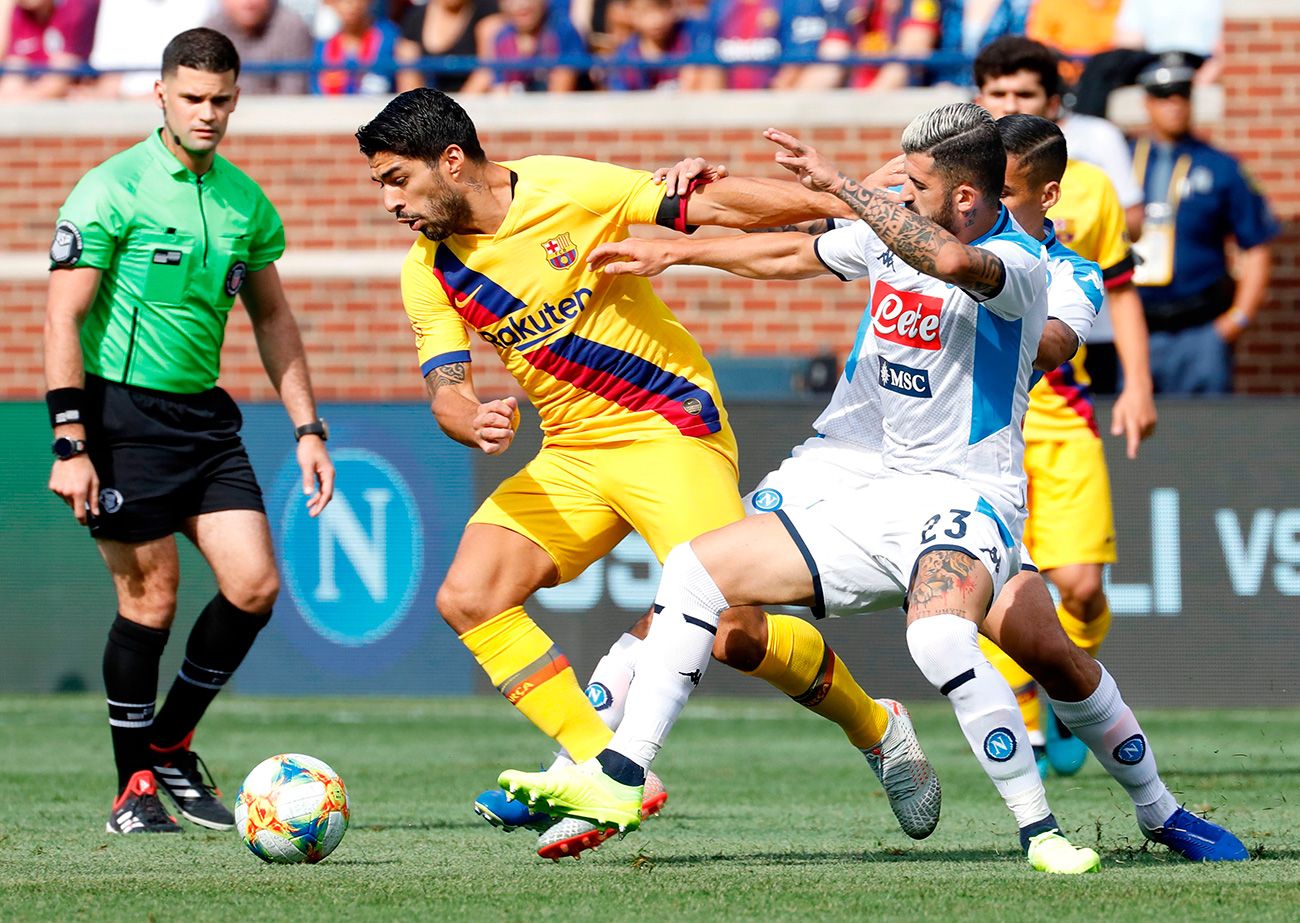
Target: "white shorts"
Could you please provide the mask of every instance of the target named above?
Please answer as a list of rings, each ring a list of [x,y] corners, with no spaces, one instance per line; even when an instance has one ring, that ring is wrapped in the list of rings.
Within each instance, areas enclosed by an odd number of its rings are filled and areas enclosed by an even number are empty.
[[[878,455],[844,443],[816,438],[807,441],[745,497],[746,514],[770,512],[780,517],[805,558],[813,578],[815,601],[812,612],[817,618],[870,612],[903,606],[918,558],[928,551],[954,549],[980,560],[992,578],[994,598],[1020,566],[1019,544],[980,493],[945,475],[902,475],[880,472]]]

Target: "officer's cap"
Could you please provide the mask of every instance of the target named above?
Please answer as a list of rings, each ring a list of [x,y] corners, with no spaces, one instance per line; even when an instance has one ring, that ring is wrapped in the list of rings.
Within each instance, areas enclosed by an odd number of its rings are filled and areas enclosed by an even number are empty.
[[[1196,70],[1204,61],[1203,57],[1187,52],[1167,52],[1156,57],[1138,73],[1137,82],[1150,95],[1162,98],[1177,95],[1190,97],[1192,84]]]

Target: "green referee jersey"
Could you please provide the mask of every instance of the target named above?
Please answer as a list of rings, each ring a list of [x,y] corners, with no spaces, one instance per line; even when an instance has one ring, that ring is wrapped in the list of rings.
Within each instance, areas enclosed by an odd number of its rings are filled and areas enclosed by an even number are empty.
[[[276,210],[255,182],[219,154],[203,176],[194,175],[165,147],[157,130],[151,136],[93,168],[80,179],[61,208],[50,254],[51,268],[96,267],[104,272],[98,294],[80,330],[86,371],[112,381],[177,393],[195,393],[214,387],[220,371],[220,354],[228,313],[248,273],[258,271],[276,260],[284,250],[284,229]]]

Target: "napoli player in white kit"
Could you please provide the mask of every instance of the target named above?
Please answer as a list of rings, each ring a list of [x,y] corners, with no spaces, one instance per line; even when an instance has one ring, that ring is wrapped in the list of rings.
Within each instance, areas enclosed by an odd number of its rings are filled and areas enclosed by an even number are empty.
[[[1143,834],[1192,860],[1247,859],[1246,851],[1231,833],[1178,807],[1160,779],[1144,735],[1108,673],[1068,641],[1057,625],[1044,583],[1027,563],[1024,571],[1011,582],[981,629],[1004,645],[1014,639],[1016,655],[1032,673],[1044,677],[1052,693],[1107,770],[1132,797]],[[746,498],[748,514],[809,507],[865,488],[881,474],[882,424],[880,389],[892,385],[919,388],[916,377],[905,374],[885,380],[869,313],[830,409],[816,422],[817,435],[800,446]],[[1066,160],[1065,140],[1052,122],[1029,116],[1010,116],[997,124],[1009,155],[1002,202],[1046,245],[1051,282],[1049,300],[1050,322],[1038,350],[1038,367],[1055,367],[1087,339],[1101,299],[1097,267],[1058,243],[1043,216],[1055,201]],[[610,248],[610,254],[630,260],[616,268],[653,276],[666,265],[654,252],[661,242],[627,241]],[[879,312],[886,334],[906,319],[891,303]],[[881,369],[880,386],[872,375],[861,375],[860,368]]]
[[[875,611],[908,603],[908,648],[925,675],[948,697],[975,752],[1016,818],[1033,866],[1052,872],[1088,872],[1098,867],[1097,853],[1068,844],[1050,811],[1013,695],[977,648],[977,629],[998,589],[1019,570],[1018,547],[1024,512],[1023,442],[1020,430],[1034,354],[1046,319],[1047,266],[1043,247],[1020,229],[1000,204],[1006,157],[993,119],[976,106],[959,103],[919,116],[903,135],[911,207],[831,172],[795,139],[775,131],[767,136],[788,149],[776,157],[806,182],[838,194],[865,220],[816,238],[782,234],[693,242],[685,259],[755,278],[805,278],[824,273],[871,280],[872,330],[878,350],[871,374],[880,384],[882,472],[863,489],[826,498],[829,502],[750,517],[674,549],[666,562],[652,626],[611,747],[587,764],[543,775],[503,773],[502,785],[521,787],[549,808],[631,828],[638,824],[639,782],[706,666],[720,613],[731,604],[807,603],[817,615]],[[833,399],[828,416],[843,411]]]

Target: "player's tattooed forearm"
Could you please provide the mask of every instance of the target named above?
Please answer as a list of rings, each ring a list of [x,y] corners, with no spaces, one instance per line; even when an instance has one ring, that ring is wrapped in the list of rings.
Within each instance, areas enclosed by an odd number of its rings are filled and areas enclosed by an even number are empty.
[[[425,377],[427,391],[431,398],[435,396],[440,388],[446,385],[454,385],[463,383],[466,379],[466,363],[458,362],[440,366],[430,371]]]
[[[970,267],[960,280],[961,287],[974,294],[992,296],[1001,290],[1005,269],[996,256],[981,248],[969,247],[934,222],[893,201],[882,191],[868,188],[841,173],[842,183],[838,195],[861,218],[866,221],[889,248],[906,262],[921,272],[936,276],[941,254],[952,247],[966,251]]]
[[[931,603],[947,610],[954,602],[953,593],[964,603],[979,589],[976,571],[977,561],[969,555],[955,550],[938,550],[924,554],[918,562],[916,574],[909,591],[909,611],[915,614],[927,614],[927,608]]]

